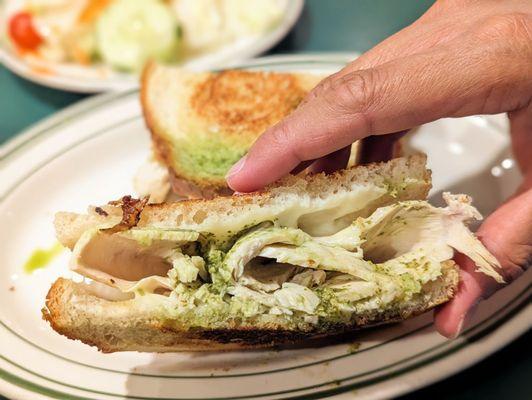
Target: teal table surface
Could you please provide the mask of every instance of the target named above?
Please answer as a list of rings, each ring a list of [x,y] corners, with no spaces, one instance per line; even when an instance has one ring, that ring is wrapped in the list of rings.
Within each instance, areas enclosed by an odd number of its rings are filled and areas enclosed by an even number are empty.
[[[431,5],[433,1],[423,0],[308,0],[300,20],[290,34],[277,46],[268,54],[338,51],[354,51],[363,52],[416,19]],[[513,343],[476,365],[454,376],[400,398],[404,400],[439,399],[532,399],[532,334],[529,332]],[[0,70],[0,143],[4,142],[32,124],[66,106],[86,97],[85,95],[69,93],[42,87],[17,77],[2,66]]]

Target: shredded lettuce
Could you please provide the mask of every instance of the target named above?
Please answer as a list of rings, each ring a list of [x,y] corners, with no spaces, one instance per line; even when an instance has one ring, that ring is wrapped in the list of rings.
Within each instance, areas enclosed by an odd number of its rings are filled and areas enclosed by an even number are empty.
[[[293,283],[287,282],[282,285],[282,288],[274,292],[274,296],[279,305],[286,308],[304,312],[308,314],[312,314],[318,305],[320,301],[317,295],[313,291],[306,287]]]
[[[182,253],[176,249],[168,259],[172,264],[172,268],[168,274],[170,278],[183,283],[191,283],[197,279],[201,268],[204,268],[204,261],[201,257],[193,256],[191,257]]]
[[[303,271],[292,277],[290,282],[307,287],[310,287],[320,285],[324,283],[326,279],[326,272],[322,270],[312,270],[308,269]]]
[[[376,282],[368,282],[359,280],[348,274],[342,274],[332,278],[325,282],[324,286],[333,290],[340,301],[353,302],[372,296],[377,292],[378,286]]]
[[[365,280],[372,280],[375,274],[375,271],[372,264],[362,259],[356,254],[339,247],[334,247],[322,245],[314,241],[309,241],[297,246],[289,246],[276,244],[265,246],[259,253],[260,256],[274,259],[278,262],[286,263],[300,266],[305,268],[320,269],[332,271],[344,272]]]
[[[238,240],[228,252],[224,260],[224,264],[227,270],[231,272],[234,279],[240,278],[244,271],[244,266],[255,257],[258,256],[260,251],[267,245],[273,243],[284,243],[299,246],[311,237],[299,229],[287,228],[273,228],[271,223],[269,224],[262,224],[257,228],[252,230]]]
[[[271,309],[273,314],[285,314],[292,315],[294,311],[300,311],[308,314],[312,314],[320,302],[319,297],[311,290],[303,286],[293,283],[285,282],[280,289],[273,292],[273,295],[250,289],[244,286],[240,285],[235,286],[229,289],[229,293],[241,302],[247,300],[251,300],[257,303],[265,306]]]

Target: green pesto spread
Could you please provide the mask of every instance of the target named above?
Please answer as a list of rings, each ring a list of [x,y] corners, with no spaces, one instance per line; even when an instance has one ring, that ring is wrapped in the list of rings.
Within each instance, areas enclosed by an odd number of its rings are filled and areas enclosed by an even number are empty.
[[[48,266],[50,262],[62,252],[64,248],[61,244],[57,242],[50,247],[46,249],[41,249],[41,248],[34,250],[30,256],[25,263],[23,268],[26,273],[31,273],[36,270]]]
[[[166,309],[172,319],[188,326],[203,327],[212,327],[226,323],[228,319],[236,319],[242,322],[278,318],[286,319],[286,323],[299,327],[311,325],[304,319],[309,314],[293,309],[290,315],[269,315],[270,307],[253,298],[245,298],[228,294],[234,285],[238,285],[233,276],[233,268],[228,261],[247,243],[255,243],[274,235],[277,243],[285,243],[303,251],[302,256],[319,259],[319,255],[313,256],[312,248],[303,244],[309,241],[313,241],[312,237],[297,229],[282,227],[274,227],[271,222],[265,222],[243,230],[221,243],[212,236],[202,234],[201,246],[197,247],[197,255],[204,259],[209,276],[209,280],[205,282],[178,283],[170,297],[171,301]],[[386,305],[380,298],[383,294],[380,286],[374,295],[355,301],[348,301],[339,297],[339,292],[328,287],[318,286],[310,289],[320,300],[312,315],[317,318],[318,325],[324,329],[331,324],[349,322],[353,313],[373,308],[380,309],[387,307],[390,311],[397,306],[398,301],[407,300],[421,291],[422,285],[417,278],[409,274],[396,275],[393,271],[393,265],[376,264],[366,259],[367,266],[378,275],[384,275],[393,280],[398,292],[395,299]],[[418,260],[404,263],[407,268],[415,269],[424,267]],[[268,296],[274,296],[271,292]]]
[[[247,149],[236,146],[229,146],[224,142],[220,141],[203,139],[200,138],[193,141],[181,140],[175,144],[174,151],[174,157],[176,164],[176,169],[187,175],[191,175],[200,179],[218,178],[223,179],[230,168],[234,164],[246,153]]]

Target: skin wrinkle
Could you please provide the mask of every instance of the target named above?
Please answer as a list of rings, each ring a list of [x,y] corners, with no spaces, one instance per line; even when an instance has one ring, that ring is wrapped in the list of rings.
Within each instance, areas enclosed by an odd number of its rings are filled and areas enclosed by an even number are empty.
[[[363,113],[373,106],[376,100],[375,93],[377,91],[381,92],[380,88],[376,88],[376,82],[383,82],[372,75],[376,74],[375,70],[361,70],[341,76],[337,79],[332,80],[330,87],[323,94],[325,100],[335,105],[333,112],[343,115],[355,113]]]
[[[531,40],[531,37],[529,27],[532,23],[532,19],[527,14],[519,12],[514,13],[508,13],[500,15],[490,16],[484,20],[484,23],[479,32],[481,36],[481,40],[496,40],[501,37],[510,37],[517,43],[527,42]]]

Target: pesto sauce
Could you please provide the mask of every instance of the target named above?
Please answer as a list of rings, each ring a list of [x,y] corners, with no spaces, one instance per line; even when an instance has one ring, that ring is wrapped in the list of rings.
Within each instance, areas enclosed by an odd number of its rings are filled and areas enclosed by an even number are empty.
[[[198,136],[196,139],[191,141],[181,140],[175,146],[174,157],[178,162],[177,168],[188,174],[190,174],[198,178],[216,178],[223,179],[231,166],[239,160],[246,152],[248,149],[236,146],[228,146],[225,142],[213,140],[206,140]]]
[[[226,267],[225,260],[240,240],[252,240],[274,229],[280,229],[292,232],[292,228],[274,228],[272,222],[268,221],[260,224],[249,224],[237,233],[227,232],[227,236],[223,241],[217,240],[213,234],[204,232],[200,234],[197,247],[190,250],[191,254],[201,256],[205,261],[211,282],[206,282],[198,286],[190,284],[178,286],[175,291],[182,294],[182,300],[195,306],[188,309],[171,308],[170,313],[178,313],[172,317],[190,325],[211,327],[224,324],[229,319],[236,319],[240,321],[252,321],[257,318],[266,320],[269,318],[278,319],[283,317],[266,314],[268,308],[251,299],[236,298],[226,294],[233,282],[232,272]],[[338,297],[338,293],[327,287],[318,287],[311,289],[318,297],[320,301],[314,313],[319,319],[318,329],[325,329],[339,323],[343,324],[350,321],[352,313],[358,310],[358,304],[364,305],[369,299],[365,299],[349,304],[355,311],[346,310],[347,303]],[[403,274],[396,276],[383,265],[367,261],[377,273],[393,277],[397,285],[401,287],[405,298],[409,298],[422,290],[422,284],[409,274]],[[304,327],[308,327],[308,323],[304,319],[305,313],[295,312],[289,318],[285,317],[285,323],[295,326],[299,324]],[[393,308],[396,301],[403,300],[398,298],[387,304],[383,304],[382,299],[378,298],[374,300],[377,309],[385,306],[389,309]],[[410,268],[418,267],[418,262],[412,261],[406,264]],[[381,296],[381,288],[377,288],[376,298]],[[297,235],[292,240],[299,245]]]
[[[46,249],[41,249],[41,248],[34,250],[30,256],[25,263],[23,268],[25,272],[29,274],[38,269],[46,267],[50,262],[62,252],[64,248],[60,243],[57,242],[50,247]]]

